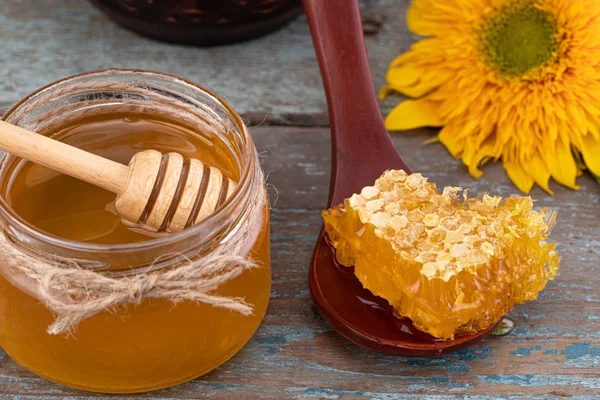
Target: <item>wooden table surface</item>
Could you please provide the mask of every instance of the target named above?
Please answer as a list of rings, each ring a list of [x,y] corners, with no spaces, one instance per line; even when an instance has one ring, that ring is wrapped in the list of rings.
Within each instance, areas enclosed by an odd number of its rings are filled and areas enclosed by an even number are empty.
[[[110,23],[107,19],[84,0],[47,0],[43,1],[0,0],[0,108],[5,108],[36,88],[67,75],[111,67],[143,68],[175,74],[212,88],[229,99],[253,127],[252,132],[258,149],[265,152],[262,163],[279,195],[272,209],[273,292],[265,321],[249,344],[229,362],[202,378],[174,388],[128,398],[185,399],[189,398],[240,399],[264,398],[389,399],[434,397],[440,399],[490,396],[524,398],[599,398],[600,386],[600,187],[587,175],[579,179],[581,189],[578,193],[555,185],[553,198],[536,189],[532,193],[540,206],[559,209],[559,223],[552,236],[559,242],[562,261],[561,273],[534,302],[518,306],[510,315],[517,327],[508,337],[490,338],[472,347],[444,357],[414,359],[381,355],[358,348],[335,333],[322,321],[311,302],[307,282],[307,271],[313,246],[321,225],[320,209],[325,206],[330,162],[326,104],[306,22],[302,17],[270,36],[242,44],[205,49],[168,45],[143,39]],[[453,160],[440,145],[421,145],[434,131],[421,130],[407,134],[393,134],[394,142],[409,163],[440,186],[458,185],[502,195],[517,193],[498,164],[487,166],[482,180],[471,179],[460,161]],[[404,22],[408,0],[374,0],[362,2],[365,17],[373,22],[385,16],[382,26],[366,38],[376,86],[383,84],[386,67],[394,56],[409,47],[413,39]],[[0,350],[0,399],[82,399],[100,396],[66,388],[46,381],[21,368]],[[382,101],[382,110],[386,113],[398,98]]]

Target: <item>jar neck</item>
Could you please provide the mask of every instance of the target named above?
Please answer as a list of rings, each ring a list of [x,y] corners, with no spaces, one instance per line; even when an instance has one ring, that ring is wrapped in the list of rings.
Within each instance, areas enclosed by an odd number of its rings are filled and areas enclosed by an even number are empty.
[[[66,123],[70,120],[116,109],[173,116],[189,126],[194,126],[224,143],[237,165],[239,173],[239,181],[235,191],[220,209],[201,223],[178,233],[140,243],[109,245],[93,244],[68,240],[50,235],[37,229],[15,213],[6,200],[3,193],[0,197],[0,221],[6,235],[15,245],[28,253],[42,257],[49,256],[59,261],[77,262],[81,267],[99,270],[119,270],[135,268],[159,268],[172,265],[186,258],[192,259],[232,239],[238,229],[253,218],[250,210],[257,199],[265,198],[261,172],[257,154],[246,126],[228,104],[209,91],[192,83],[170,76],[151,72],[120,70],[108,70],[77,76],[60,81],[38,91],[20,102],[4,116],[3,120],[27,129],[51,131],[52,126]],[[8,179],[9,165],[19,161],[14,156],[4,155],[0,167],[0,179]]]

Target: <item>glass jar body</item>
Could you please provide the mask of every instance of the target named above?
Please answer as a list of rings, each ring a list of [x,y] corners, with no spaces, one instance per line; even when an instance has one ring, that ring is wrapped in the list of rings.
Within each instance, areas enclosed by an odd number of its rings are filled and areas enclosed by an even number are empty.
[[[84,390],[108,393],[124,393],[141,392],[174,386],[205,374],[225,362],[245,345],[258,327],[266,311],[270,290],[268,217],[253,249],[253,258],[262,264],[259,269],[246,271],[241,276],[219,288],[214,294],[235,297],[245,297],[247,302],[254,305],[254,315],[247,316],[205,304],[186,301],[175,305],[168,299],[144,299],[140,305],[129,305],[100,313],[85,320],[71,333],[66,335],[51,335],[45,332],[55,317],[38,299],[17,287],[0,275],[0,344],[9,356],[22,366],[51,381]]]
[[[212,295],[244,299],[253,306],[253,314],[248,316],[200,302],[183,301],[175,303],[168,298],[145,298],[138,304],[125,303],[87,318],[66,334],[52,335],[46,332],[56,315],[44,305],[34,287],[5,266],[0,265],[0,346],[17,362],[40,376],[65,385],[85,390],[112,393],[141,392],[169,387],[203,375],[227,360],[243,347],[260,324],[268,305],[270,286],[269,210],[262,180],[257,173],[256,152],[245,127],[234,112],[212,94],[194,85],[166,76],[135,71],[107,71],[70,79],[73,90],[62,82],[49,86],[16,106],[5,117],[9,122],[35,129],[105,109],[119,102],[120,109],[131,107],[137,112],[151,112],[162,104],[161,112],[184,109],[189,123],[193,126],[196,115],[216,129],[207,136],[216,139],[219,134],[232,146],[232,156],[238,160],[241,179],[239,192],[227,207],[208,221],[179,234],[130,245],[90,245],[48,236],[21,220],[2,199],[0,206],[3,234],[33,251],[77,261],[83,268],[97,268],[99,273],[133,275],[153,269],[173,268],[179,258],[166,259],[160,263],[153,262],[162,255],[173,252],[193,260],[211,251],[236,235],[236,228],[250,223],[253,227],[244,245],[244,253],[258,265],[211,291]],[[248,216],[248,205],[257,198],[265,199],[259,216]],[[10,156],[4,155],[0,180],[10,179]],[[131,84],[149,92],[128,94],[127,89]]]

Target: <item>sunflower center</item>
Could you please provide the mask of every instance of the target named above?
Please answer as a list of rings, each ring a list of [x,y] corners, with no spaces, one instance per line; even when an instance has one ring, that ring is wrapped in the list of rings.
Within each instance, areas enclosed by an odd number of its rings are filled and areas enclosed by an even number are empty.
[[[555,20],[551,15],[529,3],[519,1],[511,3],[504,7],[496,14],[490,17],[483,25],[480,33],[481,37],[481,46],[487,61],[506,75],[511,76],[522,75],[537,67],[549,64],[555,58],[559,45],[557,38],[558,31]]]

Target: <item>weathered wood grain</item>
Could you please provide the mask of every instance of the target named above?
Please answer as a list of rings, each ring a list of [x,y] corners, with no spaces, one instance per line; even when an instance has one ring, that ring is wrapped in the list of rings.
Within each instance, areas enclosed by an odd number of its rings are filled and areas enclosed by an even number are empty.
[[[195,48],[160,43],[141,37],[115,25],[85,0],[48,0],[33,2],[18,0],[0,0],[0,105],[10,103],[38,88],[69,75],[106,68],[135,68],[155,70],[181,76],[211,88],[228,99],[238,111],[244,112],[254,122],[311,126],[328,124],[325,100],[315,55],[305,17],[302,16],[281,30],[269,36],[240,44],[216,48]],[[405,16],[408,0],[362,0],[364,18],[375,21],[384,20],[378,29],[375,22],[369,25],[378,33],[367,35],[367,43],[376,87],[383,85],[387,66],[392,59],[411,44],[411,36],[405,25]],[[397,99],[382,102],[383,109],[387,112]]]
[[[559,242],[562,261],[561,275],[551,282],[538,300],[517,307],[510,315],[516,322],[516,330],[505,338],[489,338],[471,348],[444,357],[416,359],[387,356],[362,350],[339,336],[322,321],[311,303],[307,282],[307,269],[321,223],[319,211],[326,203],[330,157],[327,129],[256,128],[253,132],[257,146],[263,152],[263,166],[270,173],[268,181],[277,188],[278,198],[272,209],[273,287],[271,302],[264,323],[249,344],[229,362],[204,377],[175,388],[128,398],[135,399],[188,399],[201,398],[224,399],[279,399],[283,398],[374,399],[470,398],[551,398],[568,397],[590,400],[600,394],[600,215],[600,187],[587,177],[580,178],[581,190],[576,193],[554,184],[555,196],[551,197],[536,189],[532,195],[539,199],[538,206],[557,208],[560,212],[559,223],[552,235]],[[439,185],[464,185],[478,193],[487,191],[507,196],[516,192],[498,165],[487,166],[484,177],[477,181],[469,177],[461,163],[452,159],[440,145],[421,146],[430,133],[419,131],[406,135],[394,135],[394,140],[409,165],[414,166]],[[29,399],[33,400],[98,398],[112,399],[117,397],[88,394],[52,384],[24,370],[0,352],[0,399]]]

